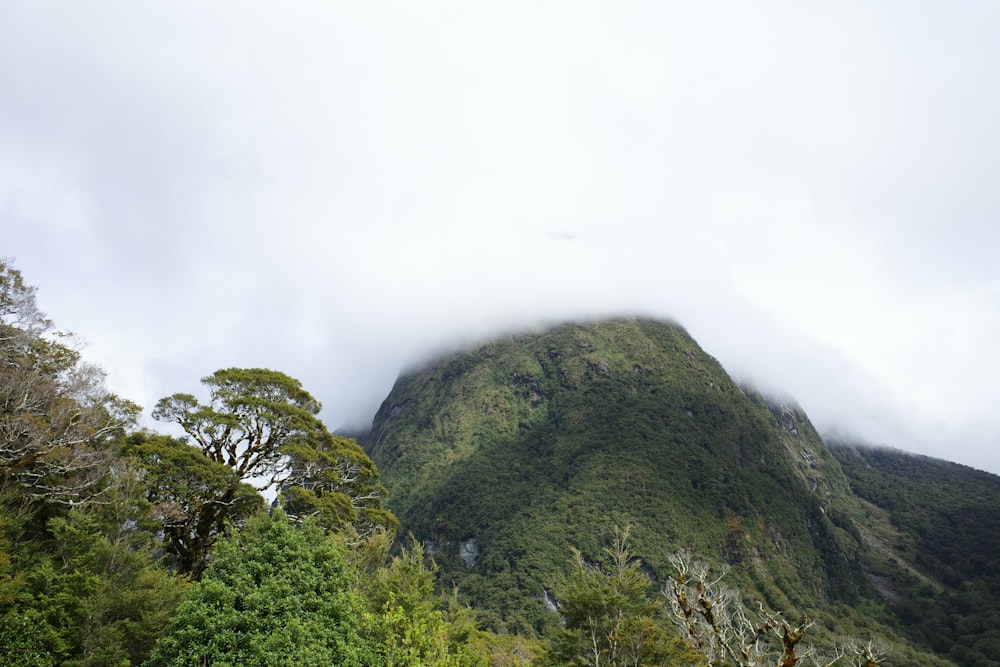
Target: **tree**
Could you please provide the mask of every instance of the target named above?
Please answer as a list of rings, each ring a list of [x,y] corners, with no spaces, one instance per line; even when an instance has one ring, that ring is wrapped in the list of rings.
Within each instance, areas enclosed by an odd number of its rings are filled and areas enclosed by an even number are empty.
[[[158,543],[149,531],[148,508],[139,489],[139,468],[131,461],[119,456],[120,438],[133,424],[140,408],[105,391],[103,371],[84,362],[72,336],[57,330],[36,305],[35,292],[9,260],[0,260],[0,664],[47,665],[101,665],[143,661],[182,594],[183,582],[156,565],[154,551]]]
[[[178,424],[196,445],[185,452],[158,441],[156,454],[147,447],[146,453],[171,462],[187,471],[186,483],[200,487],[195,494],[169,492],[172,477],[163,477],[164,498],[174,498],[172,506],[177,512],[170,544],[186,571],[198,574],[205,556],[227,520],[239,517],[238,511],[248,505],[245,490],[238,482],[253,483],[265,489],[280,489],[286,510],[297,520],[313,515],[330,530],[351,526],[364,536],[378,527],[395,530],[397,519],[380,505],[387,491],[377,482],[378,470],[353,439],[332,435],[316,416],[322,406],[295,379],[274,370],[232,368],[218,371],[202,380],[209,390],[210,402],[201,405],[192,394],[176,394],[159,400],[152,414],[155,419]],[[198,452],[205,460],[200,464],[190,457]],[[198,498],[193,504],[182,498]]]
[[[368,603],[365,630],[384,667],[406,667],[413,664],[428,667],[471,667],[486,664],[485,658],[477,657],[469,648],[470,639],[476,627],[469,610],[453,600],[446,610],[443,600],[434,591],[437,569],[432,561],[428,566],[422,546],[414,540],[409,548],[404,548],[386,564],[370,573],[363,586]]]
[[[876,641],[863,642],[851,640],[842,643],[829,655],[820,655],[812,646],[804,649],[799,646],[812,624],[807,617],[796,623],[789,623],[780,613],[768,610],[761,601],[752,610],[744,606],[737,591],[721,584],[725,574],[713,577],[707,564],[693,559],[689,553],[681,552],[670,557],[674,570],[661,591],[669,602],[675,622],[692,648],[706,656],[712,665],[724,665],[734,667],[754,667],[766,665],[781,667],[794,667],[804,660],[819,667],[830,667],[844,664],[856,667],[876,667],[886,657],[887,649]]]
[[[191,596],[180,608],[166,635],[158,643],[147,665],[154,667],[186,667],[190,665],[262,665],[306,667],[332,665],[366,667],[378,664],[359,629],[363,603],[357,592],[356,576],[348,565],[342,548],[311,520],[294,527],[281,510],[252,518],[243,530],[220,540],[202,580],[194,588]]]
[[[159,400],[151,416],[158,420],[177,423],[191,437],[209,459],[232,467],[244,480],[255,478],[262,481],[264,489],[278,487],[287,480],[290,470],[287,449],[295,445],[304,445],[314,448],[327,436],[327,431],[316,415],[320,409],[320,403],[301,387],[300,382],[282,373],[266,369],[245,369],[232,368],[218,371],[201,380],[210,392],[210,403],[202,406],[191,394],[176,394]]]
[[[686,653],[666,626],[660,602],[650,595],[652,581],[641,571],[641,561],[634,556],[628,547],[629,533],[627,529],[615,531],[611,546],[605,550],[605,565],[590,563],[579,550],[573,549],[574,570],[566,585],[557,591],[565,627],[557,643],[556,658],[566,665],[585,665],[589,667],[635,667],[658,664],[693,664],[692,655]]]
[[[113,476],[121,481],[104,489],[100,502],[90,502],[53,512],[40,528],[36,516],[30,513],[0,515],[5,528],[19,543],[13,559],[17,572],[0,603],[0,664],[88,666],[140,664],[147,656],[184,594],[186,582],[158,565],[154,553],[157,543],[151,534],[147,508],[136,485],[137,477],[124,460],[116,462]]]
[[[285,447],[289,458],[289,480],[282,492],[281,498],[286,512],[297,517],[314,516],[328,529],[341,530],[351,526],[363,540],[379,530],[386,530],[394,534],[398,524],[397,518],[380,504],[388,492],[378,481],[379,474],[376,466],[353,439],[327,434],[313,445],[297,442]]]
[[[110,450],[114,440],[133,424],[140,408],[107,392],[104,387],[104,374],[97,367],[83,363],[68,334],[54,331],[52,324],[38,308],[35,299],[35,288],[27,285],[19,271],[7,260],[0,259],[0,489],[16,487],[18,495],[33,500],[69,504],[84,502],[99,490],[114,457]]]
[[[209,551],[230,525],[240,525],[263,508],[263,499],[253,487],[243,482],[238,472],[205,456],[196,448],[169,436],[138,433],[130,436],[128,452],[143,466],[142,482],[152,515],[162,528],[164,547],[180,572],[199,577],[206,563]]]

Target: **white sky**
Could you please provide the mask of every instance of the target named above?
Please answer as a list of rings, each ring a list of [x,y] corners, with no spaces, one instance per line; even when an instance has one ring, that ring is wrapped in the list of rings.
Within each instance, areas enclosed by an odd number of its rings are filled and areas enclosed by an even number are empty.
[[[366,424],[402,369],[447,346],[541,321],[630,312],[675,318],[734,375],[796,398],[820,429],[840,429],[865,439],[1000,472],[1000,3],[992,2],[388,2],[49,2],[0,0],[0,255],[13,256],[51,318],[88,340],[87,356],[107,370],[112,389],[150,408],[164,394],[199,390],[198,379],[223,366],[268,366],[297,377],[323,404],[330,427]]]

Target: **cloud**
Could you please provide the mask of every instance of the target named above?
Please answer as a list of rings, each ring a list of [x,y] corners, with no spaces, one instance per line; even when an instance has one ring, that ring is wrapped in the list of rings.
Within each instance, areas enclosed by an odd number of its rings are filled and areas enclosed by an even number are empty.
[[[734,374],[795,396],[821,426],[999,471],[995,340],[1000,332],[998,195],[993,187],[1000,95],[994,74],[996,7],[979,2],[944,9],[928,2],[903,9],[846,3],[821,8],[785,2],[664,5],[653,3],[506,3],[495,8],[456,3],[291,3],[172,3],[155,7],[99,1],[52,11],[22,2],[0,9],[0,213],[5,249],[40,290],[40,302],[61,325],[81,332],[118,391],[148,405],[225,365],[272,366],[297,377],[324,402],[331,426],[368,420],[399,370],[445,347],[536,322],[628,312],[676,318]]]

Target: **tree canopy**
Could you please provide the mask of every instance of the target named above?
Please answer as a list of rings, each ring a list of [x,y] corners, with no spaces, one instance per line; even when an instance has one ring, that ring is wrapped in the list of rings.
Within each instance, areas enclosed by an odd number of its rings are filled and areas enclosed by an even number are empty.
[[[127,450],[144,468],[143,482],[153,518],[162,526],[164,547],[173,559],[173,564],[182,572],[198,576],[206,563],[209,550],[230,524],[241,524],[263,507],[263,499],[253,487],[243,482],[236,471],[203,455],[198,449],[168,436],[139,433],[131,436]]]
[[[112,441],[132,425],[140,408],[109,393],[104,386],[104,374],[97,367],[83,363],[68,334],[54,330],[52,323],[37,307],[34,287],[27,285],[19,271],[7,260],[0,259],[0,489],[15,485],[31,498],[48,502],[79,503],[100,490],[113,458],[109,451]]]
[[[604,564],[589,562],[579,550],[573,550],[574,571],[557,593],[561,602],[559,610],[566,624],[557,639],[553,658],[559,665],[597,667],[637,667],[641,665],[663,664],[695,666],[702,663],[694,653],[685,650],[678,637],[668,626],[661,603],[652,592],[652,580],[641,570],[641,561],[631,552],[628,544],[629,532],[628,528],[616,531],[611,544],[604,552]]]
[[[353,439],[332,435],[317,415],[322,405],[293,378],[272,369],[222,369],[201,380],[208,389],[209,401],[203,405],[192,394],[178,393],[160,400],[151,414],[156,420],[177,423],[196,445],[182,450],[159,438],[137,448],[139,455],[162,471],[167,464],[185,473],[180,477],[152,472],[157,498],[175,508],[178,520],[164,526],[169,538],[168,544],[184,570],[198,575],[208,550],[227,522],[244,514],[248,499],[241,483],[250,483],[265,489],[279,489],[284,506],[295,518],[313,516],[330,529],[353,527],[363,536],[378,528],[395,531],[396,518],[380,504],[387,491],[378,482],[378,469]],[[191,457],[200,450],[201,461]]]
[[[288,449],[297,445],[316,448],[329,434],[317,415],[321,407],[320,403],[301,387],[300,382],[280,372],[261,368],[248,369],[232,368],[217,371],[201,381],[209,389],[210,401],[203,405],[191,394],[177,393],[158,402],[151,415],[157,420],[176,423],[195,441],[207,458],[233,468],[244,480],[259,479],[265,488],[280,486],[288,479],[290,468]]]
[[[356,581],[341,549],[312,521],[295,528],[280,510],[253,518],[243,530],[218,542],[210,565],[189,599],[181,606],[165,637],[161,639],[147,665],[154,667],[186,667],[190,665],[266,665],[303,667],[335,665],[365,667],[371,666],[371,649],[360,633],[360,618],[364,604],[356,592]]]

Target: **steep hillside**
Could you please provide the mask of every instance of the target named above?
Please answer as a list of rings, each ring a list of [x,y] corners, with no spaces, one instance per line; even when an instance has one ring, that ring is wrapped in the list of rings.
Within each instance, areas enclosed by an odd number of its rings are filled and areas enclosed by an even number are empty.
[[[367,446],[391,492],[390,504],[404,526],[435,549],[444,571],[482,611],[493,627],[532,633],[558,621],[544,606],[545,593],[567,569],[570,545],[596,555],[609,531],[616,525],[632,524],[638,551],[653,572],[666,569],[667,555],[686,546],[708,559],[733,565],[741,585],[763,596],[774,608],[804,612],[858,599],[870,586],[861,569],[860,538],[847,517],[854,509],[845,477],[802,413],[786,406],[768,405],[758,394],[742,388],[677,325],[645,320],[613,320],[507,337],[449,357],[399,379],[375,418]]]
[[[852,446],[841,443],[830,445],[864,508],[855,519],[867,545],[864,568],[893,613],[892,619],[909,637],[953,658],[958,664],[980,667],[1000,667],[1000,477],[964,466],[893,450]]]

